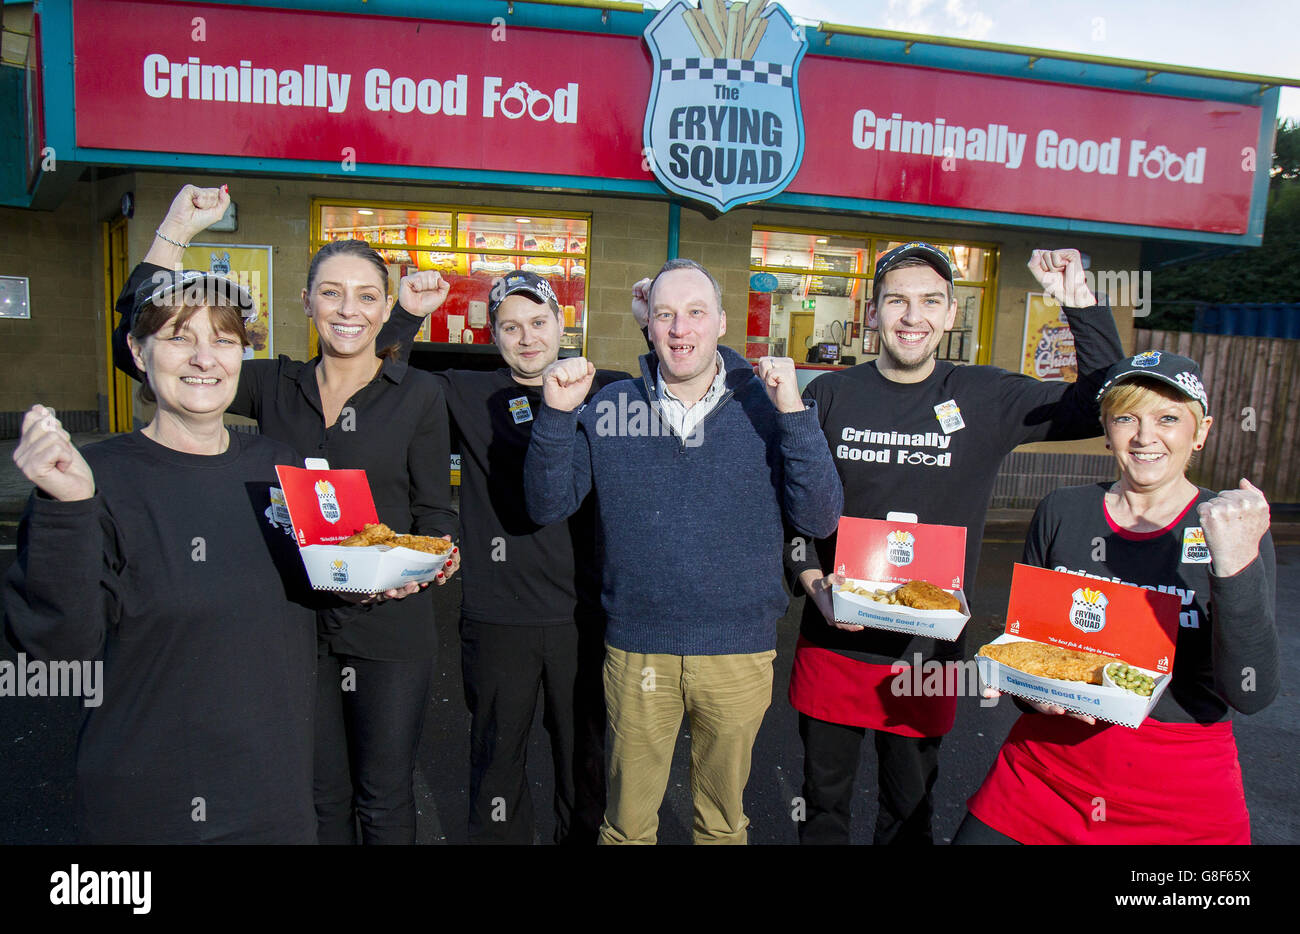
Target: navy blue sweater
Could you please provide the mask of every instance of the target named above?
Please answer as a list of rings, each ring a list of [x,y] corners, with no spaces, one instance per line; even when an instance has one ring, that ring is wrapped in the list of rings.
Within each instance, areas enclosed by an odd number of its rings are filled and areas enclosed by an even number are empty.
[[[560,521],[576,510],[588,493],[594,491],[597,508],[597,555],[603,555],[601,600],[608,617],[606,642],[624,651],[681,655],[752,654],[776,648],[775,624],[789,604],[782,580],[783,517],[800,533],[821,539],[834,531],[843,505],[842,489],[814,406],[797,413],[778,413],[747,361],[730,348],[720,347],[726,369],[726,392],[693,435],[683,440],[657,416],[654,376],[659,365],[653,352],[641,358],[642,379],[612,382],[574,413],[558,411],[543,404],[533,429],[525,466],[525,491],[529,516],[540,525]]]

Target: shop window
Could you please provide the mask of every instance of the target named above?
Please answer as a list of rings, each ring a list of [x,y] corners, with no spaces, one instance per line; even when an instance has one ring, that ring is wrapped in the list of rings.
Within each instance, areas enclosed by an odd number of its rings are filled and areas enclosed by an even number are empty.
[[[564,314],[564,334],[561,340],[562,354],[585,352],[590,215],[562,215],[551,212],[510,212],[370,202],[316,201],[313,213],[312,250],[333,240],[362,239],[378,251],[389,266],[390,286],[395,292],[402,276],[421,270],[438,270],[452,286],[447,301],[425,324],[415,339],[435,345],[457,345],[458,350],[492,346],[486,306],[492,281],[507,272],[517,269],[535,272],[551,283]]]
[[[876,358],[879,350],[879,334],[866,327],[876,257],[905,242],[875,235],[776,228],[756,228],[752,231],[749,306],[746,355],[753,360],[763,355],[791,356],[798,362],[840,367]],[[959,363],[987,362],[988,335],[980,332],[992,322],[992,299],[996,252],[989,245],[928,240],[945,251],[954,265],[957,317],[953,327],[940,341],[937,358]]]

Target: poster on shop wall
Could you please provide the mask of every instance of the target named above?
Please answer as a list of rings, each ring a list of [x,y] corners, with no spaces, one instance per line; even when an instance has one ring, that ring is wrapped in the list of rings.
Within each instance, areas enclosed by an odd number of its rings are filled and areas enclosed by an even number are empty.
[[[1074,382],[1078,378],[1074,339],[1060,305],[1043,293],[1028,293],[1026,300],[1025,323],[1023,335],[1021,372],[1043,381],[1057,381]]]
[[[211,243],[192,243],[183,253],[183,268],[201,270],[233,280],[249,292],[257,312],[255,319],[246,323],[246,330],[252,346],[244,348],[244,359],[272,359],[274,355],[273,345],[272,270],[272,245],[242,245]]]

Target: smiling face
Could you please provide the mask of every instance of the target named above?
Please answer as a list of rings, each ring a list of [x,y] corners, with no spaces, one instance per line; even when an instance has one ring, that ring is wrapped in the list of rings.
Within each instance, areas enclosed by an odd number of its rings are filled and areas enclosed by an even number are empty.
[[[558,356],[560,337],[562,330],[560,318],[546,302],[538,303],[527,295],[516,293],[506,297],[497,308],[493,333],[494,341],[516,380],[522,384],[541,385],[543,372]]]
[[[957,308],[955,301],[950,300],[949,283],[931,266],[923,264],[892,269],[886,275],[878,297],[868,308],[868,326],[879,329],[881,344],[879,370],[890,378],[902,382],[915,382],[926,378],[933,369],[933,358],[943,334],[954,325]]]
[[[1102,402],[1102,422],[1107,441],[1119,465],[1122,486],[1137,492],[1151,492],[1182,481],[1192,452],[1205,442],[1213,418],[1202,417],[1199,404],[1190,402],[1175,390],[1152,382],[1138,384],[1130,382],[1119,384],[1108,391]]]
[[[360,256],[340,253],[320,262],[308,287],[303,292],[304,308],[318,331],[322,354],[335,357],[373,356],[378,335],[391,312],[391,302],[386,293],[387,280],[372,262]]]
[[[199,307],[182,323],[176,326],[181,314],[173,314],[157,331],[142,338],[132,335],[128,339],[137,368],[144,373],[158,405],[158,411],[189,420],[219,419],[234,399],[242,364],[244,343],[242,335],[229,325],[223,327],[220,322],[232,313],[228,308],[215,315],[206,307]]]
[[[695,269],[681,268],[662,273],[653,285],[650,297],[649,335],[659,359],[665,382],[674,385],[702,382],[706,388],[715,373],[718,338],[726,334],[726,322],[712,284],[707,276]]]

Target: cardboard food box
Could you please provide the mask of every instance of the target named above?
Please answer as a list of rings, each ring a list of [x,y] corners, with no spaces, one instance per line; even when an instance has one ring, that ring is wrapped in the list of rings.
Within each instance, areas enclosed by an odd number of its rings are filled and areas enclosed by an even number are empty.
[[[1029,700],[1056,705],[1103,720],[1134,728],[1142,723],[1168,687],[1172,676],[1181,602],[1178,596],[1129,585],[1019,564],[1014,568],[1005,631],[991,645],[1025,641],[1099,654],[1137,669],[1155,681],[1149,698],[1111,683],[1108,677],[1100,684],[1050,678],[1023,672],[984,656],[975,656],[982,684]]]
[[[971,615],[962,587],[966,537],[966,528],[917,523],[915,514],[889,513],[885,520],[841,517],[838,528],[835,558],[835,572],[867,590],[891,591],[909,580],[923,580],[953,593],[961,605],[961,610],[922,610],[900,605],[893,605],[840,589],[833,591],[834,610],[837,621],[952,641],[958,638]]]
[[[434,580],[448,556],[380,545],[363,547],[341,546],[337,543],[362,529],[366,523],[378,523],[377,513],[364,470],[355,469],[328,469],[276,466],[295,539],[313,588],[330,591],[371,593]]]

